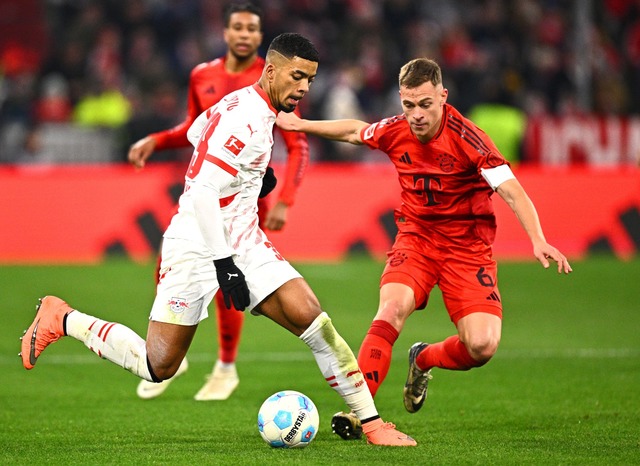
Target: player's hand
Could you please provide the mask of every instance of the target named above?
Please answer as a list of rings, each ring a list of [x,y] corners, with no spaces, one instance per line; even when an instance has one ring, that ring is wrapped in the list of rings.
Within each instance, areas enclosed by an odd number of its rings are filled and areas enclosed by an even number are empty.
[[[244,275],[236,265],[231,257],[222,259],[214,260],[214,265],[216,269],[216,276],[221,289],[226,307],[231,309],[231,303],[238,311],[243,311],[250,305],[250,296],[248,287]]]
[[[262,186],[261,190],[259,194],[259,198],[264,198],[276,187],[277,183],[277,179],[275,175],[274,171],[272,167],[268,166],[265,174],[262,180]]]
[[[566,257],[557,249],[547,243],[545,243],[534,246],[534,255],[543,266],[545,269],[550,267],[549,259],[553,260],[557,263],[558,273],[563,273],[567,274],[573,271]]]
[[[287,221],[288,206],[284,203],[282,201],[278,201],[268,212],[264,221],[264,228],[268,230],[275,231],[279,231],[283,229]]]
[[[297,125],[300,121],[300,118],[293,112],[288,113],[282,111],[278,113],[275,124],[281,129],[285,131],[297,131]]]
[[[155,149],[156,145],[156,139],[152,137],[148,136],[133,144],[130,148],[128,154],[128,161],[132,164],[137,168],[143,168],[147,159],[149,158]]]

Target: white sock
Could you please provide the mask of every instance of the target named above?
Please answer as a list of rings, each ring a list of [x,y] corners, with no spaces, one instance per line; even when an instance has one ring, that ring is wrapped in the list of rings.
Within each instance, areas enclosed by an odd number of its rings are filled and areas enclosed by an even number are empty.
[[[356,415],[361,420],[377,416],[378,412],[355,357],[348,345],[335,329],[327,313],[323,311],[312,323],[300,337],[311,349],[318,365],[323,375],[329,384],[344,400],[349,407]]]
[[[67,335],[81,341],[92,351],[102,358],[111,361],[145,380],[153,381],[147,364],[146,341],[126,326],[113,322],[107,322],[75,310],[67,315],[66,322],[66,329]]]
[[[235,369],[235,362],[224,362],[218,359],[214,365],[213,371],[214,370],[218,368],[224,371],[227,371]]]

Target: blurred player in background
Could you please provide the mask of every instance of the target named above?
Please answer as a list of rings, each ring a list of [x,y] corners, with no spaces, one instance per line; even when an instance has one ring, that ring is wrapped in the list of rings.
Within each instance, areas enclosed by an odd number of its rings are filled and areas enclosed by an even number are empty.
[[[252,84],[258,81],[265,63],[264,59],[258,55],[258,49],[263,39],[261,10],[251,2],[231,3],[225,10],[224,39],[228,46],[226,55],[213,61],[201,64],[192,70],[188,91],[188,105],[186,119],[176,127],[150,135],[138,141],[131,146],[128,156],[129,161],[141,169],[154,151],[189,146],[187,131],[198,116],[216,103],[228,93]],[[238,385],[239,380],[235,364],[245,314],[226,307],[220,293],[216,297],[219,348],[218,358],[206,383],[195,396],[195,400],[223,400],[228,398]],[[282,135],[288,151],[287,172],[277,201],[270,210],[264,196],[258,199],[258,209],[261,227],[268,230],[279,231],[286,225],[288,209],[294,202],[296,192],[308,163],[309,156],[307,138],[301,133],[283,133]],[[173,378],[158,384],[141,381],[136,393],[142,398],[153,398],[163,394]],[[174,378],[185,372],[188,366],[186,359]],[[275,178],[270,178],[271,171],[265,179],[265,183],[270,181],[274,186]]]
[[[402,67],[399,78],[400,96],[403,114],[371,124],[356,120],[310,121],[284,114],[279,115],[277,123],[282,128],[355,144],[362,144],[385,152],[398,171],[402,192],[402,205],[394,212],[398,232],[381,278],[379,309],[359,350],[358,361],[373,397],[386,377],[390,366],[393,346],[408,317],[415,311],[426,307],[430,292],[438,284],[451,320],[457,328],[457,334],[437,343],[414,343],[409,352],[409,372],[404,390],[404,407],[413,414],[419,410],[426,398],[431,369],[467,370],[484,365],[495,355],[501,336],[502,306],[497,283],[497,265],[491,254],[496,225],[491,196],[495,190],[511,208],[532,242],[534,256],[547,269],[550,259],[556,261],[559,273],[570,273],[571,268],[565,256],[546,242],[535,207],[511,170],[509,165],[486,134],[446,102],[449,91],[443,87],[441,69],[434,61],[425,58],[413,60]],[[338,413],[333,418],[334,431],[345,439],[358,438],[360,428],[357,418],[350,413]]]
[[[278,252],[258,225],[257,202],[271,155],[274,125],[278,111],[292,112],[309,90],[318,68],[318,52],[307,38],[291,33],[277,36],[269,47],[263,72],[258,82],[228,95],[196,119],[187,134],[195,149],[185,176],[185,189],[179,200],[179,207],[164,235],[160,281],[151,311],[146,342],[130,329],[118,323],[104,321],[71,308],[60,298],[49,296],[42,299],[35,318],[22,340],[21,355],[23,366],[31,370],[46,347],[66,335],[81,341],[96,354],[115,363],[148,381],[158,382],[173,377],[185,357],[200,321],[207,317],[207,308],[219,288],[228,306],[232,301],[236,309],[267,317],[300,338],[311,350],[326,383],[340,395],[360,422],[369,444],[392,446],[416,446],[416,441],[381,419],[353,352],[339,334],[306,281]]]

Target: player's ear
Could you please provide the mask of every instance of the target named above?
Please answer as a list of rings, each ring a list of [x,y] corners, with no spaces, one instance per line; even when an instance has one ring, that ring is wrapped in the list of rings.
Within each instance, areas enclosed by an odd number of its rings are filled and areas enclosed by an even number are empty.
[[[267,77],[269,82],[273,82],[275,78],[276,72],[276,67],[273,63],[269,63],[265,65],[264,71]]]

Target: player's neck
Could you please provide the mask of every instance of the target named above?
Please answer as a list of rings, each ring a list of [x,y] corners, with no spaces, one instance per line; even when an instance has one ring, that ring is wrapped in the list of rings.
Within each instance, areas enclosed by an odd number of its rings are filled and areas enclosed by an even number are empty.
[[[244,71],[250,67],[254,64],[257,58],[257,54],[244,58],[239,58],[229,52],[228,52],[226,56],[225,63],[225,70],[230,73],[240,73]]]
[[[274,91],[271,87],[267,77],[264,72],[257,83],[262,90],[266,96],[269,104],[272,109],[273,109],[276,114],[279,110],[275,110],[276,106],[274,102],[276,102]]]

